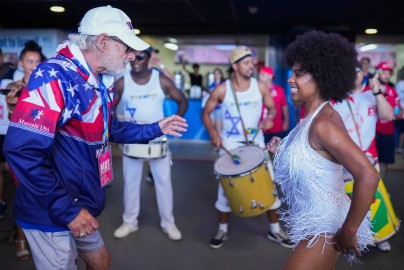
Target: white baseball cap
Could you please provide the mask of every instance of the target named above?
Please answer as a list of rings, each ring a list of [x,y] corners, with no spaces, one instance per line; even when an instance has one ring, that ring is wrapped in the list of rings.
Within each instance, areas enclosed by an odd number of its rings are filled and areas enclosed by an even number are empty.
[[[109,5],[107,6],[97,7],[90,10],[85,14],[78,28],[78,32],[82,34],[92,35],[107,34],[110,36],[115,36],[117,37],[130,47],[141,52],[151,46],[136,36],[130,18],[122,11],[120,9],[114,8]]]

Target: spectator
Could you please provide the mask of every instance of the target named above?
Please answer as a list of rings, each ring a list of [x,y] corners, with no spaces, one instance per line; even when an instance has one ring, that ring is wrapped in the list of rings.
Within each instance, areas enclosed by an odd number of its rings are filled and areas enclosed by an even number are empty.
[[[369,68],[370,70],[371,59],[368,57],[362,57],[360,60],[360,61],[364,75],[364,77],[362,83],[363,88],[369,85],[369,79],[373,77],[375,75],[371,73],[370,74]]]
[[[7,207],[5,202],[4,195],[4,175],[6,164],[4,154],[2,150],[5,136],[9,123],[8,117],[6,112],[7,110],[7,104],[4,95],[0,95],[0,145],[1,149],[0,156],[0,219],[4,219],[4,213]],[[3,89],[11,82],[12,82],[14,70],[8,65],[3,62],[3,53],[0,47],[0,88]]]
[[[188,70],[186,66],[186,62],[184,62],[183,65],[183,70],[187,72],[189,75],[191,88],[193,86],[198,86],[202,89],[203,88],[202,84],[203,80],[203,76],[199,73],[200,67],[200,65],[196,63],[195,62],[192,66],[193,71]]]
[[[286,97],[284,89],[278,85],[273,82],[275,76],[272,68],[268,66],[261,69],[259,75],[259,79],[266,85],[269,92],[270,92],[275,104],[278,113],[276,115],[273,120],[273,127],[269,129],[264,131],[265,145],[269,142],[272,137],[276,136],[282,138],[286,136],[289,129],[289,111]],[[263,111],[263,115],[268,115],[266,110],[264,107]]]
[[[9,64],[4,63],[3,52],[1,48],[0,49],[0,82],[1,84],[1,80],[6,79],[13,79],[13,75],[15,71],[14,67],[13,69]]]
[[[397,78],[397,83],[395,88],[397,92],[400,102],[401,108],[404,108],[404,66],[399,70]],[[398,131],[399,135],[398,149],[397,149],[400,154],[404,153],[404,121],[402,118],[396,120],[396,127]]]
[[[35,41],[31,40],[26,42],[23,49],[20,54],[19,59],[19,65],[21,69],[23,75],[21,79],[13,82],[6,87],[9,89],[15,89],[19,92],[26,84],[33,71],[39,63],[45,60],[45,57],[42,53],[42,49]],[[28,246],[27,240],[23,231],[17,223],[16,228],[16,256],[21,260],[28,260],[31,255]],[[8,117],[11,117],[14,109],[14,104],[18,101],[18,97],[15,96],[13,92],[7,95]],[[15,183],[18,188],[19,183],[19,179],[15,177]]]
[[[160,71],[165,75],[170,78],[173,79],[173,75],[161,61],[160,57],[158,57],[159,50],[152,47],[148,47],[150,48],[147,50],[150,54],[149,68],[154,68]]]
[[[378,119],[376,126],[376,143],[377,151],[379,156],[380,168],[380,174],[383,179],[388,165],[389,164],[393,164],[395,161],[395,124],[394,120],[386,121]],[[389,84],[393,69],[387,62],[382,62],[377,65],[376,69],[376,73],[377,79],[380,83],[380,87],[379,92],[385,96],[388,102],[394,108],[398,97],[397,93],[394,87]]]

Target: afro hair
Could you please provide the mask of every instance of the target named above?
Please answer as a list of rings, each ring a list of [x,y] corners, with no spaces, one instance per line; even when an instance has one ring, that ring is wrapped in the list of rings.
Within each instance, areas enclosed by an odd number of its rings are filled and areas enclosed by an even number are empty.
[[[311,74],[318,85],[320,90],[320,97],[325,100],[333,100],[339,102],[346,98],[355,85],[355,80],[357,75],[355,69],[357,62],[357,53],[354,46],[347,39],[336,33],[326,33],[319,31],[309,31],[297,37],[297,40],[288,45],[285,52],[286,64],[292,66],[295,64],[299,64],[302,70]]]

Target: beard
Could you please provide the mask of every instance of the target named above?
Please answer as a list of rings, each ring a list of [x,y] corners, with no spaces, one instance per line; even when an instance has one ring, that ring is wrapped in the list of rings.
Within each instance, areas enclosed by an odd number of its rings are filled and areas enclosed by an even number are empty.
[[[121,59],[121,55],[120,55],[114,50],[109,54],[104,56],[102,60],[101,61],[102,65],[106,71],[106,73],[114,76],[119,74],[125,71],[126,65],[122,60],[117,59]]]

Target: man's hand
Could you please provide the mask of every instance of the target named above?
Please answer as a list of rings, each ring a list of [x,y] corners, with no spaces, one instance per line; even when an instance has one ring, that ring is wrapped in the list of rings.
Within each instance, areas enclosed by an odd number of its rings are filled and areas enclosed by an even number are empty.
[[[212,130],[212,132],[209,132],[209,136],[213,145],[218,148],[221,146],[222,142],[220,135],[218,134],[216,130]]]
[[[373,92],[373,93],[377,93],[382,87],[382,86],[378,78],[379,77],[379,73],[376,73],[374,77],[370,79],[369,80],[369,85]]]
[[[74,237],[84,237],[88,235],[92,234],[98,229],[99,225],[98,221],[86,210],[82,209],[79,214],[72,222],[68,224],[69,229],[72,231]]]
[[[263,129],[264,130],[268,130],[272,128],[273,126],[273,116],[270,114],[268,114],[263,120],[261,124],[261,125]]]
[[[186,123],[186,119],[183,118],[177,115],[172,115],[174,116],[167,117],[159,121],[158,123],[163,134],[168,134],[176,137],[180,137],[183,135],[182,134],[178,132],[186,132],[187,130],[188,124]]]

